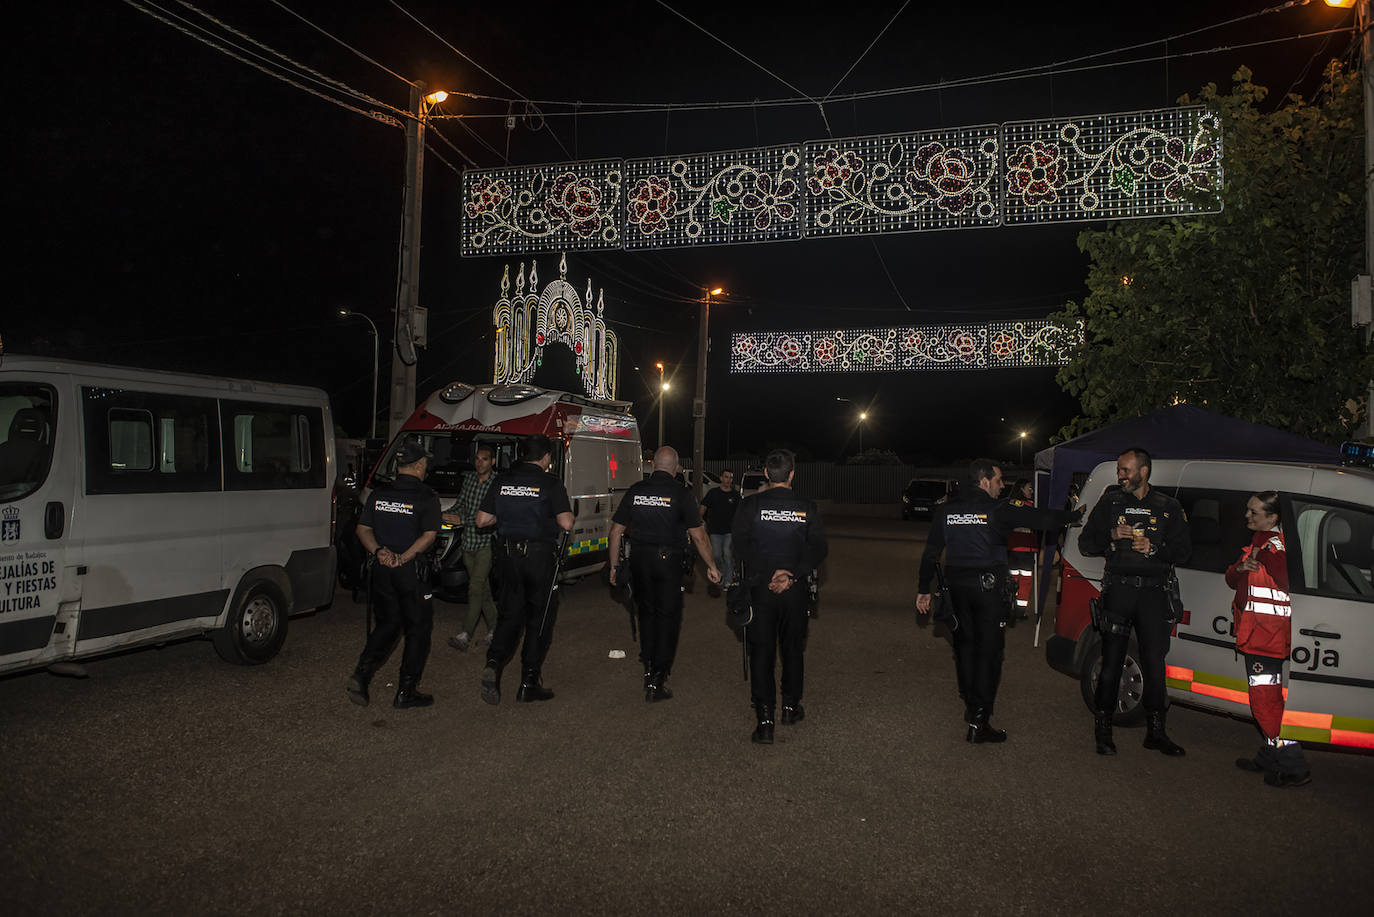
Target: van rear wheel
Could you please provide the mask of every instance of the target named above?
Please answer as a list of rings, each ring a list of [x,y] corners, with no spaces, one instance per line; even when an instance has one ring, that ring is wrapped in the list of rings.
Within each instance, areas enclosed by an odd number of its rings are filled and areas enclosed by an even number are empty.
[[[287,631],[288,611],[286,602],[278,587],[270,582],[260,581],[243,590],[237,603],[231,610],[223,627],[212,633],[212,641],[218,654],[227,662],[243,665],[255,665],[267,662],[277,654],[284,643]]]
[[[1145,711],[1142,704],[1143,696],[1143,671],[1139,662],[1139,652],[1136,639],[1132,636],[1128,645],[1113,720],[1115,725],[1126,727],[1139,726],[1145,721]],[[1101,640],[1094,640],[1083,660],[1080,670],[1080,686],[1083,699],[1088,708],[1095,711],[1095,697],[1101,671]]]

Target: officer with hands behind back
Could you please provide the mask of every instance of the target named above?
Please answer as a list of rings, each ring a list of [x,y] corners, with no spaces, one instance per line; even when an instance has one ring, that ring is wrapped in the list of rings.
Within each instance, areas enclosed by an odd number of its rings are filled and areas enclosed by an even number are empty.
[[[951,632],[959,694],[965,703],[966,740],[971,743],[998,743],[1006,740],[1006,732],[990,725],[1002,668],[1006,625],[1015,595],[1008,564],[1007,538],[1014,529],[1050,530],[1069,525],[1081,518],[1081,511],[1052,511],[1000,500],[1003,484],[1002,470],[992,459],[980,458],[970,464],[970,478],[976,486],[965,489],[937,509],[919,570],[917,608],[924,614],[931,610],[930,586],[941,551],[946,551],[946,578],[954,615]]]
[[[696,501],[689,488],[674,477],[679,467],[679,455],[673,447],[661,446],[654,454],[652,475],[627,489],[614,515],[609,540],[609,557],[619,559],[621,541],[628,527],[631,546],[628,571],[613,566],[609,575],[613,587],[624,574],[632,577],[633,593],[640,623],[640,654],[644,667],[644,700],[654,702],[673,697],[665,682],[674,661],[682,620],[684,552],[687,535],[707,567],[707,577],[714,585],[722,578],[715,564]]]
[[[420,571],[418,558],[432,546],[441,523],[441,504],[437,494],[423,483],[430,455],[418,439],[407,439],[397,451],[396,479],[373,490],[363,507],[355,533],[370,556],[370,597],[375,606],[376,622],[346,688],[351,701],[365,707],[369,702],[368,686],[373,675],[389,655],[398,635],[403,632],[405,641],[394,708],[424,707],[433,703],[433,697],[416,689],[429,653],[433,621],[430,586]]]
[[[561,482],[549,472],[554,444],[546,435],[532,435],[520,443],[518,462],[493,482],[474,516],[478,528],[497,527],[500,586],[496,632],[487,652],[486,665],[481,676],[481,699],[492,705],[500,703],[500,674],[519,642],[522,626],[525,632],[521,656],[522,680],[516,699],[522,702],[550,700],[555,694],[541,685],[541,667],[551,642],[556,608],[553,591],[558,562],[557,553],[560,531],[571,531],[574,519],[567,491]]]
[[[1094,707],[1096,753],[1103,755],[1117,754],[1112,735],[1112,718],[1117,706],[1122,669],[1132,627],[1136,630],[1144,687],[1142,702],[1149,724],[1143,747],[1171,756],[1182,756],[1186,751],[1170,740],[1165,731],[1166,692],[1164,663],[1173,623],[1166,589],[1174,564],[1187,560],[1192,548],[1186,518],[1179,501],[1150,486],[1151,457],[1144,449],[1131,448],[1117,458],[1117,486],[1108,488],[1092,511],[1079,537],[1079,548],[1085,556],[1106,556],[1101,605],[1102,660]]]
[[[751,741],[760,744],[774,743],[775,661],[780,646],[782,657],[782,725],[792,725],[803,719],[804,653],[808,624],[806,579],[827,556],[828,546],[820,513],[815,504],[791,491],[796,459],[790,450],[781,449],[770,452],[764,461],[768,488],[744,499],[736,512],[732,534],[736,558],[742,560],[754,616],[745,631],[751,671],[751,698],[758,722]]]

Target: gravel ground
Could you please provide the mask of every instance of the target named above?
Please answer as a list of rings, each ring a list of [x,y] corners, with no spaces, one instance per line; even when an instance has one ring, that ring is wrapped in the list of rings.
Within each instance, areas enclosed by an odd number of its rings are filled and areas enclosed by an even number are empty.
[[[445,647],[464,609],[438,604],[434,649],[422,686],[438,697],[434,708],[399,712],[388,705],[399,651],[375,683],[372,707],[352,706],[342,690],[363,640],[363,611],[341,592],[330,609],[292,621],[285,650],[265,667],[241,668],[222,663],[203,640],[91,661],[85,681],[32,672],[0,680],[0,908],[6,914],[464,914],[785,913],[1095,913],[1264,914],[1316,906],[1352,912],[1374,858],[1374,757],[1313,749],[1313,784],[1280,792],[1232,766],[1257,745],[1253,725],[1181,707],[1172,710],[1169,733],[1189,750],[1181,761],[1140,749],[1141,730],[1118,730],[1119,756],[1099,759],[1076,683],[1048,668],[1026,625],[1011,631],[997,722],[1012,735],[1002,747],[966,745],[947,645],[913,622],[914,574],[924,527],[879,520],[835,519],[821,616],[812,626],[807,662],[806,718],[770,747],[755,746],[738,645],[703,588],[690,595],[670,703],[645,704],[625,613],[593,579],[567,588],[544,681],[558,696],[545,704],[514,704],[513,670],[498,708],[477,698],[481,655]]]

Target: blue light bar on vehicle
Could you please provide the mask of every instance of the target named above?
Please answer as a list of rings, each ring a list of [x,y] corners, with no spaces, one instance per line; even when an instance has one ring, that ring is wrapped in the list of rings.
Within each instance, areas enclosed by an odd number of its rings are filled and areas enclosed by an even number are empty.
[[[1340,447],[1342,465],[1374,468],[1374,444],[1351,442],[1343,442]]]

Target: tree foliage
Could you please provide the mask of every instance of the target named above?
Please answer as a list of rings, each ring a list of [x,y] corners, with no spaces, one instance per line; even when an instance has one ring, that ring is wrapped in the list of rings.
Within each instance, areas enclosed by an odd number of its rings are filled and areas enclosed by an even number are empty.
[[[1090,255],[1087,297],[1053,316],[1058,322],[1084,322],[1085,345],[1057,375],[1060,386],[1080,399],[1081,415],[1059,432],[1064,437],[1182,401],[1221,413],[1325,440],[1345,438],[1370,408],[1364,396],[1374,365],[1362,332],[1350,326],[1350,281],[1364,270],[1364,137],[1360,78],[1333,65],[1313,102],[1291,95],[1273,112],[1260,111],[1267,89],[1254,84],[1247,68],[1237,72],[1229,95],[1208,84],[1198,101],[1221,114],[1224,156],[1223,212],[1192,217],[1120,222],[1081,233],[1078,246]]]

